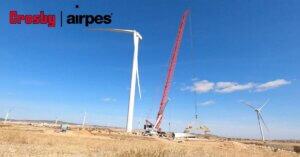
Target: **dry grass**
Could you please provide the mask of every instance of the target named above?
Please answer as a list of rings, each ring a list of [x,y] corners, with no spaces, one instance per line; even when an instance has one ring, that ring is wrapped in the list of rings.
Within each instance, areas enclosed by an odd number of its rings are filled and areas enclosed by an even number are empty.
[[[263,157],[300,157],[296,153],[279,150],[274,151],[270,148],[264,146],[250,145],[240,143],[232,141],[218,141],[214,140],[200,141],[191,141],[179,143],[175,141],[161,139],[114,133],[107,133],[103,132],[99,133],[92,133],[82,130],[75,130],[64,133],[55,133],[53,129],[45,128],[40,128],[29,126],[14,125],[15,126],[0,127],[0,157],[7,157],[55,157],[57,156],[62,157],[126,157],[198,157]]]

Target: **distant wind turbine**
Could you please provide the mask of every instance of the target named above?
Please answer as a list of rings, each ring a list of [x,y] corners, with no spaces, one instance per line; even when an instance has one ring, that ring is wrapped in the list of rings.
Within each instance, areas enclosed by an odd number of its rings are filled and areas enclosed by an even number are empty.
[[[57,118],[56,116],[55,125],[57,125],[58,120],[58,116]]]
[[[82,124],[82,128],[84,128],[85,123],[86,119],[86,115],[87,113],[85,111]]]
[[[88,30],[103,31],[105,31],[121,33],[126,33],[131,34],[133,35],[134,45],[134,50],[133,61],[132,70],[131,83],[128,109],[127,126],[127,132],[132,132],[133,124],[133,118],[134,104],[135,96],[136,82],[136,78],[137,80],[138,87],[140,99],[141,99],[141,93],[139,77],[138,62],[138,52],[139,40],[142,40],[142,35],[141,37],[140,33],[135,30],[120,29],[102,28],[93,28]]]
[[[261,110],[269,101],[270,100],[266,100],[264,104],[260,107],[259,108],[255,108],[253,105],[248,102],[243,101],[241,102],[248,106],[256,112],[258,120],[258,123],[259,127],[262,140],[263,141],[265,140],[264,136],[263,127],[262,129],[262,124],[264,125],[267,130],[269,130],[264,120],[263,119],[261,112]]]
[[[10,109],[9,111],[7,111],[4,121],[4,124],[7,122],[9,115],[11,111]]]

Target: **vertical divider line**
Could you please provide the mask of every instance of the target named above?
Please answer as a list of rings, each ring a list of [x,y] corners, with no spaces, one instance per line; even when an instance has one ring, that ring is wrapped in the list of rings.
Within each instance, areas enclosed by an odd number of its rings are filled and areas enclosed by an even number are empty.
[[[62,14],[63,14],[61,10],[60,15],[60,24],[62,28],[63,23],[62,22]]]

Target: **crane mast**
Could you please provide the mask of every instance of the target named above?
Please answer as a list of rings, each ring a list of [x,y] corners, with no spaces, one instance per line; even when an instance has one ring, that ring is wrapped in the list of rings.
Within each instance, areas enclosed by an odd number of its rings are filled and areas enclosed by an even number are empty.
[[[164,110],[168,101],[168,99],[169,91],[173,76],[176,64],[178,53],[180,46],[181,41],[184,29],[186,18],[190,10],[188,10],[190,9],[186,10],[182,17],[179,29],[176,40],[173,50],[172,56],[170,64],[168,71],[167,79],[164,88],[163,95],[161,100],[160,105],[159,111],[156,118],[156,122],[154,126],[154,127],[156,130],[160,130],[160,124],[161,126]]]

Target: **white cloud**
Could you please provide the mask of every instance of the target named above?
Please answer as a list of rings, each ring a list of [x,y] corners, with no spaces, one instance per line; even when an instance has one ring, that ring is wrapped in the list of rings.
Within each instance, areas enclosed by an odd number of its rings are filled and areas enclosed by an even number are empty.
[[[261,84],[256,87],[256,91],[264,91],[274,88],[279,87],[281,86],[290,84],[292,82],[282,79],[276,79],[278,80],[271,81]]]
[[[234,85],[235,84],[237,83],[231,82],[217,82],[216,85],[217,88],[226,88]]]
[[[211,105],[215,103],[213,100],[209,100],[204,102],[198,104],[198,105],[203,106],[207,106]]]
[[[214,88],[214,83],[212,82],[210,82],[206,80],[202,80],[202,81],[195,82],[194,81],[193,86],[188,86],[181,89],[185,91],[186,90],[188,90],[194,92],[194,91],[198,93],[204,93],[208,92]]]
[[[108,97],[104,97],[106,98],[102,98],[101,101],[104,102],[116,102],[116,99]]]
[[[247,90],[250,91],[259,91],[257,92],[265,91],[270,89],[279,87],[281,86],[290,84],[292,82],[282,79],[278,79],[276,80],[267,82],[262,84],[250,82],[244,84],[240,84],[236,82],[226,82],[222,81],[214,83],[207,80],[197,81],[193,82],[193,85],[191,86],[186,86],[180,89],[184,91],[186,91],[187,90],[192,92],[203,93],[210,92],[208,91],[214,90],[214,92],[221,93],[231,93],[231,92]]]
[[[250,83],[244,84],[239,84],[235,82],[217,82],[216,85],[215,91],[219,93],[228,93],[236,91],[247,90],[249,90],[253,88],[254,87],[254,83],[248,82]]]

